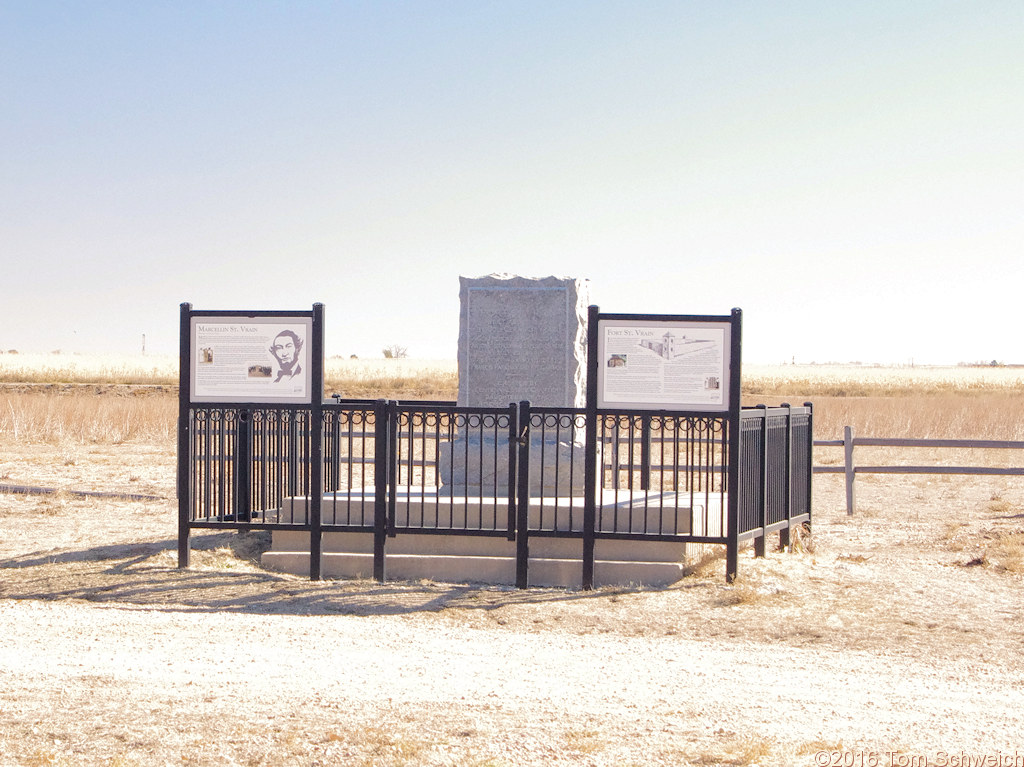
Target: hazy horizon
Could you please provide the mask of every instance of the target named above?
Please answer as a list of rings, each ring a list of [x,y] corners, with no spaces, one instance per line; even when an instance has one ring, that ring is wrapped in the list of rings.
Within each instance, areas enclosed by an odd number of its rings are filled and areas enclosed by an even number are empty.
[[[609,313],[720,314],[744,310],[744,359],[757,364],[835,360],[895,363],[1024,362],[1024,343],[1017,329],[1024,199],[1024,94],[1017,74],[1024,70],[1024,5],[1000,0],[831,4],[807,0],[742,4],[639,0],[489,3],[217,3],[49,2],[0,4],[0,141],[0,258],[7,289],[0,305],[0,349],[133,353],[176,354],[179,304],[190,301],[196,309],[293,310],[324,303],[328,354],[378,356],[385,345],[402,344],[413,358],[456,357],[459,277],[500,273],[589,279],[592,301]]]

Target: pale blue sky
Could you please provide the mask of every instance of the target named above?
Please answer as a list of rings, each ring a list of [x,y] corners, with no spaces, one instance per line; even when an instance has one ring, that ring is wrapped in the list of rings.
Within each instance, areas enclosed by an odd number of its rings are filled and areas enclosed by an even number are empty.
[[[0,305],[0,348],[138,353],[145,333],[149,352],[175,353],[179,303],[210,309],[305,309],[318,300],[326,305],[328,353],[378,356],[384,344],[401,343],[415,358],[456,356],[459,277],[501,272],[589,278],[594,302],[607,312],[725,313],[744,308],[744,358],[749,361],[1024,362],[1019,295],[1024,284],[1024,3],[1013,0],[855,2],[557,2],[190,2],[1,0],[0,10],[0,255],[6,286]]]

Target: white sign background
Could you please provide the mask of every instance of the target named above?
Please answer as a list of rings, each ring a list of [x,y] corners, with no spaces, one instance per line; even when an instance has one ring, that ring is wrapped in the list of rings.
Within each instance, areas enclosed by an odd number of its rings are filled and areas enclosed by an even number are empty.
[[[196,402],[223,403],[242,402],[309,404],[311,400],[310,342],[312,334],[312,317],[249,316],[215,317],[192,316],[191,321],[191,364],[190,373],[191,401]],[[277,355],[272,349],[276,338],[287,332],[294,334],[281,336]],[[293,360],[287,356],[294,346],[296,353]]]
[[[731,323],[727,321],[625,320],[598,320],[598,368],[597,408],[670,409],[716,412],[729,411],[731,332]]]

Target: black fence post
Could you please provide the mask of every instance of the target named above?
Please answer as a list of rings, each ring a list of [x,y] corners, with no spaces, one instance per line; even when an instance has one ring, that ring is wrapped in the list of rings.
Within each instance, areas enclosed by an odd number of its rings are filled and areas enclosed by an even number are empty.
[[[528,587],[529,534],[530,480],[530,424],[531,414],[529,401],[519,401],[516,425],[516,436],[518,469],[516,487],[517,516],[516,521],[516,588],[524,589]]]
[[[508,464],[507,485],[508,490],[507,527],[507,540],[511,542],[517,540],[518,530],[518,494],[516,490],[518,486],[518,465],[520,422],[520,405],[516,403],[509,404]]]
[[[388,424],[387,433],[389,461],[387,473],[387,537],[396,537],[396,523],[397,489],[399,481],[400,465],[400,439],[398,405],[398,400],[390,400],[388,404]]]
[[[761,533],[754,539],[754,549],[755,557],[764,557],[766,553],[766,536],[769,472],[769,443],[768,416],[767,405],[760,404],[755,407],[760,411],[761,418],[760,431],[761,448],[759,456],[760,491],[758,502],[758,525]]]
[[[325,440],[325,465],[327,473],[325,480],[325,490],[336,491],[340,488],[341,466],[341,427],[340,420],[342,416],[340,408],[334,407],[328,420],[329,430]],[[332,395],[333,404],[337,406],[341,400],[336,395]]]
[[[784,472],[784,483],[785,491],[784,495],[786,527],[779,530],[779,548],[784,551],[789,549],[791,542],[790,536],[792,512],[792,478],[793,474],[792,455],[793,415],[790,403],[784,403],[780,406],[786,409],[785,449],[784,454],[785,465]]]
[[[597,464],[599,452],[598,437],[597,397],[598,359],[598,322],[599,308],[592,304],[588,309],[588,349],[587,362],[584,483],[583,555],[581,585],[584,590],[592,590],[594,585],[597,497]]]
[[[247,408],[239,408],[235,424],[236,434],[235,467],[235,521],[251,522],[252,497],[251,468],[250,464],[251,448],[250,413]]]
[[[799,513],[806,513],[808,517],[807,524],[809,530],[812,520],[812,497],[813,467],[814,459],[813,452],[814,444],[813,413],[813,404],[805,401],[804,406],[808,408],[807,445],[807,462],[804,468],[806,472],[806,509],[801,509]]]
[[[740,379],[741,361],[741,340],[742,310],[735,308],[731,311],[730,368],[730,402],[727,431],[728,442],[727,511],[726,578],[727,582],[733,582],[738,574],[739,536],[739,516],[741,457],[741,383]]]
[[[310,454],[308,458],[310,465],[309,507],[311,528],[310,535],[310,580],[320,580],[322,576],[322,503],[324,491],[323,472],[324,425],[323,420],[324,372],[324,305],[316,302],[313,306],[311,349],[310,353],[311,371],[310,421],[308,425],[309,433]]]
[[[289,428],[287,436],[287,482],[286,495],[294,497],[300,495],[300,478],[302,474],[302,432],[301,419],[299,411],[291,411]]]
[[[190,525],[192,500],[191,465],[190,445],[192,429],[190,424],[191,414],[190,402],[191,398],[191,324],[190,320],[192,305],[188,302],[180,304],[179,379],[179,403],[177,423],[177,470],[176,485],[178,505],[178,568],[183,569],[190,567]]]
[[[640,489],[644,491],[649,490],[650,484],[651,449],[651,417],[648,413],[641,416],[641,475],[640,477],[641,485]]]
[[[391,448],[389,436],[389,404],[387,400],[378,400],[374,406],[375,435],[374,440],[374,562],[373,567],[374,579],[379,582],[384,582],[386,576],[385,561],[385,544],[387,533],[387,514],[388,506],[387,499]]]

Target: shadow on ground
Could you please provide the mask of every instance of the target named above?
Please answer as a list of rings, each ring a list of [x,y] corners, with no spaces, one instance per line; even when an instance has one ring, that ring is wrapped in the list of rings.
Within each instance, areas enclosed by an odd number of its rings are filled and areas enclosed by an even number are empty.
[[[191,569],[177,569],[177,540],[165,540],[73,550],[41,552],[0,560],[4,580],[0,584],[0,599],[78,600],[189,611],[303,615],[394,615],[435,612],[451,608],[493,610],[509,605],[585,600],[642,590],[638,588],[602,589],[588,592],[545,588],[518,589],[478,584],[449,584],[430,581],[380,583],[364,580],[313,580],[262,570],[255,564],[267,541],[258,533],[220,533],[193,537]]]

